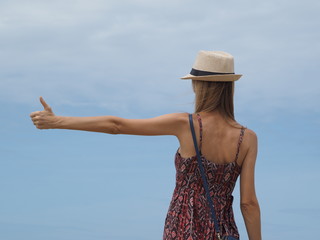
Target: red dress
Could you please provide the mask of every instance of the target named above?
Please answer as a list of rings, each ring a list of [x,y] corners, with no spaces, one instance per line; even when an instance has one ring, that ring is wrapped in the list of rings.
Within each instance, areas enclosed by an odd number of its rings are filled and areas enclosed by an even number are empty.
[[[196,156],[185,158],[181,157],[177,149],[175,157],[176,179],[176,184],[165,221],[163,236],[163,240],[216,240],[214,223],[211,219],[211,212],[207,200]],[[196,114],[200,125],[200,141],[199,148],[203,165],[208,183],[209,191],[214,203],[214,207],[216,212],[216,216],[220,226],[220,232],[222,236],[228,235],[239,238],[239,233],[234,218],[232,206],[233,198],[232,193],[238,177],[241,171],[241,166],[238,165],[237,161],[241,143],[244,135],[245,127],[241,128],[239,139],[237,147],[237,152],[234,161],[226,164],[217,164],[208,160],[201,154],[202,134],[202,125],[200,115]]]

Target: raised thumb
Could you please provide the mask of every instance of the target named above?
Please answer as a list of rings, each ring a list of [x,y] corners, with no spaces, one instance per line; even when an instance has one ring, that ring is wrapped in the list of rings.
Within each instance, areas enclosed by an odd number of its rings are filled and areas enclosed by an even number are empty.
[[[50,112],[52,112],[52,109],[51,108],[45,101],[42,97],[40,97],[40,101],[44,108],[46,110]]]

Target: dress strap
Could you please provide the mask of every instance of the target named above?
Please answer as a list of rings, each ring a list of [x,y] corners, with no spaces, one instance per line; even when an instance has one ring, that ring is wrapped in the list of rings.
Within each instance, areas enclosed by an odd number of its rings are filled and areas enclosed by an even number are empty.
[[[200,137],[199,150],[201,154],[202,140],[203,131],[202,128],[202,122],[201,117],[199,113],[196,114],[199,124],[200,132]]]
[[[240,149],[240,146],[242,142],[244,134],[246,128],[244,127],[242,127],[241,130],[238,143],[237,147],[237,151],[235,159],[236,164],[237,162],[237,161]]]

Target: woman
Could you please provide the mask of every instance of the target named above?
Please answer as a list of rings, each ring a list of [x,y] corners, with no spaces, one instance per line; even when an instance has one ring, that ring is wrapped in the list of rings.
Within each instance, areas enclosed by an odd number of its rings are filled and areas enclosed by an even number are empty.
[[[234,74],[234,61],[232,55],[219,51],[200,51],[193,66],[191,73],[181,79],[192,79],[192,84],[195,95],[195,112],[189,120],[187,113],[174,113],[148,119],[128,119],[112,116],[82,117],[74,117],[56,116],[44,100],[40,97],[44,110],[31,113],[30,116],[35,126],[39,129],[67,129],[100,132],[112,134],[157,135],[173,135],[178,138],[180,145],[175,156],[176,178],[176,184],[165,221],[163,240],[196,240],[239,239],[239,233],[234,218],[232,206],[233,198],[232,193],[237,179],[240,174],[240,191],[241,211],[243,215],[249,239],[254,240],[261,240],[261,230],[260,209],[255,192],[254,175],[255,164],[257,155],[257,136],[253,131],[235,122],[233,104],[234,82],[242,76]],[[190,129],[192,123],[193,124],[206,179],[209,186],[207,200],[206,193],[197,161],[197,157]],[[209,207],[210,196],[214,207]]]

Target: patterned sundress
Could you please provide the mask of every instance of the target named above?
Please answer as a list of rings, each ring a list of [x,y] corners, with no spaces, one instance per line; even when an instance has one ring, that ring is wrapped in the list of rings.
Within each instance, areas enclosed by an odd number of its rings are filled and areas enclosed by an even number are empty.
[[[175,156],[176,180],[176,184],[165,221],[163,236],[163,240],[217,240],[215,232],[214,223],[211,219],[211,212],[209,207],[198,164],[196,155],[188,158],[183,158],[180,154],[178,149]],[[200,115],[196,114],[200,128],[200,140],[199,149],[208,184],[210,195],[213,199],[216,216],[220,226],[220,234],[223,236],[227,235],[239,238],[239,233],[235,221],[232,208],[233,198],[232,193],[238,177],[241,171],[241,167],[237,162],[241,143],[244,135],[245,127],[241,127],[236,155],[233,162],[222,164],[214,163],[208,160],[201,154],[202,136],[202,124]]]

